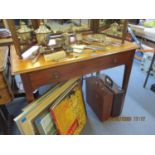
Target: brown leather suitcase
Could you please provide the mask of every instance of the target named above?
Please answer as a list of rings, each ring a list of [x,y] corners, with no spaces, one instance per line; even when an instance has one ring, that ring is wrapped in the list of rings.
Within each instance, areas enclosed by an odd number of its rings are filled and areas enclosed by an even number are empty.
[[[102,79],[98,77],[93,77],[86,79],[86,98],[87,102],[91,107],[92,109],[101,121],[104,121],[108,119],[111,115],[112,106],[113,98],[113,92],[107,88]]]
[[[111,78],[106,75],[100,75],[102,76],[88,78],[86,81],[86,96],[87,102],[91,107],[101,121],[107,120],[110,116],[114,117],[120,115],[123,107],[124,97],[124,92],[117,84],[113,82]]]
[[[107,88],[113,93],[113,101],[111,115],[112,117],[119,116],[121,113],[123,108],[124,100],[124,90],[122,90],[122,88],[117,85],[111,78],[106,75],[102,75],[98,77],[101,79],[102,79]]]

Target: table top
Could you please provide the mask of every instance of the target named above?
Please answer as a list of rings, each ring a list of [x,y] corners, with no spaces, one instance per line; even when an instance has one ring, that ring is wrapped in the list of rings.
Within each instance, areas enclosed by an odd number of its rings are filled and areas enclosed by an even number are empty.
[[[7,46],[2,46],[4,47],[0,47],[0,72],[4,70],[6,66],[7,62],[8,52],[9,51]]]
[[[125,41],[125,43],[123,44],[115,45],[111,45],[104,47],[104,50],[100,51],[93,52],[92,50],[88,49],[83,50],[83,53],[78,56],[68,56],[65,58],[56,62],[52,61],[46,62],[44,59],[43,55],[40,56],[37,62],[33,63],[32,64],[32,60],[25,60],[19,59],[16,53],[14,46],[11,47],[11,58],[12,74],[21,74],[36,71],[43,69],[52,68],[59,66],[68,64],[73,63],[89,60],[93,59],[110,55],[127,51],[134,50],[137,48],[137,45],[133,43]],[[121,43],[121,40],[110,38],[112,42],[117,43]]]

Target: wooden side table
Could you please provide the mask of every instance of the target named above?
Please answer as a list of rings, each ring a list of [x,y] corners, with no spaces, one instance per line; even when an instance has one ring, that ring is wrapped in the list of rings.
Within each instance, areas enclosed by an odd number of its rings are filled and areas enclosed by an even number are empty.
[[[12,72],[14,75],[19,74],[21,76],[25,91],[28,102],[30,102],[34,101],[33,91],[41,86],[52,83],[55,83],[71,79],[72,78],[77,76],[81,76],[89,73],[101,71],[101,70],[105,69],[122,65],[125,65],[122,88],[126,91],[127,89],[129,79],[135,50],[137,47],[136,45],[130,42],[125,41],[125,43],[119,46],[109,46],[105,49],[106,50],[93,52],[89,50],[85,50],[79,57],[75,58],[71,57],[67,57],[67,58],[58,62],[47,62],[45,61],[43,56],[40,56],[40,57],[37,62],[33,64],[31,60],[23,60],[19,59],[17,55],[14,47],[12,47],[11,52],[11,56]],[[112,40],[117,42],[120,40],[116,39],[112,39]]]

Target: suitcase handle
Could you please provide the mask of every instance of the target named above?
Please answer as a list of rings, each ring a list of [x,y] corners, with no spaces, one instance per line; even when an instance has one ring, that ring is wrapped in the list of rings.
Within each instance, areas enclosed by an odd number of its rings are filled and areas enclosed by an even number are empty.
[[[106,75],[105,78],[105,84],[111,87],[113,86],[113,81],[110,77]]]

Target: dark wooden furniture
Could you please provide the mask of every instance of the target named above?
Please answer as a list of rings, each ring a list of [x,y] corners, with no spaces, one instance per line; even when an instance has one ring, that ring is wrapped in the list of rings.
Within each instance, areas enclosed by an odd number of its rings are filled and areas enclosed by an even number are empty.
[[[12,74],[20,74],[23,82],[26,95],[28,102],[32,102],[34,100],[33,91],[39,87],[43,85],[51,83],[55,83],[73,78],[74,77],[79,76],[90,73],[99,71],[105,69],[121,65],[125,65],[125,68],[123,80],[123,84],[122,86],[125,91],[127,90],[128,82],[130,74],[135,50],[137,47],[135,44],[125,41],[124,44],[120,44],[120,46],[109,46],[103,51],[99,51],[93,52],[90,50],[86,50],[78,57],[68,57],[65,59],[58,62],[47,62],[45,61],[43,56],[40,56],[37,62],[33,64],[30,60],[23,60],[19,59],[17,55],[14,47],[12,45],[11,52],[11,53]],[[121,42],[120,40],[114,39],[112,41]]]
[[[6,46],[2,47],[0,47],[0,106],[1,104],[5,104],[9,102],[10,102],[13,97],[13,95],[11,89],[11,78],[10,80],[11,76],[10,67],[8,64],[8,56],[9,48]]]
[[[20,91],[17,86],[15,79],[15,77],[11,75],[11,72],[9,52],[10,49],[9,46],[1,46],[0,49],[0,129],[2,130],[3,134],[11,134],[11,125],[13,122],[12,116],[10,115],[8,110],[7,109],[6,104],[10,103],[13,99],[15,97],[21,97],[25,96],[25,93]]]
[[[5,46],[1,47],[0,48],[0,128],[1,128],[3,133],[6,134],[10,134],[9,128],[12,121],[11,122],[11,117],[6,107],[4,106],[8,103],[13,99],[13,93],[11,89],[11,84],[12,80],[11,79],[11,75],[10,66],[8,61],[9,47]]]
[[[2,130],[2,134],[8,135],[11,134],[11,129],[13,122],[13,118],[9,113],[5,105],[0,105],[0,133]]]

